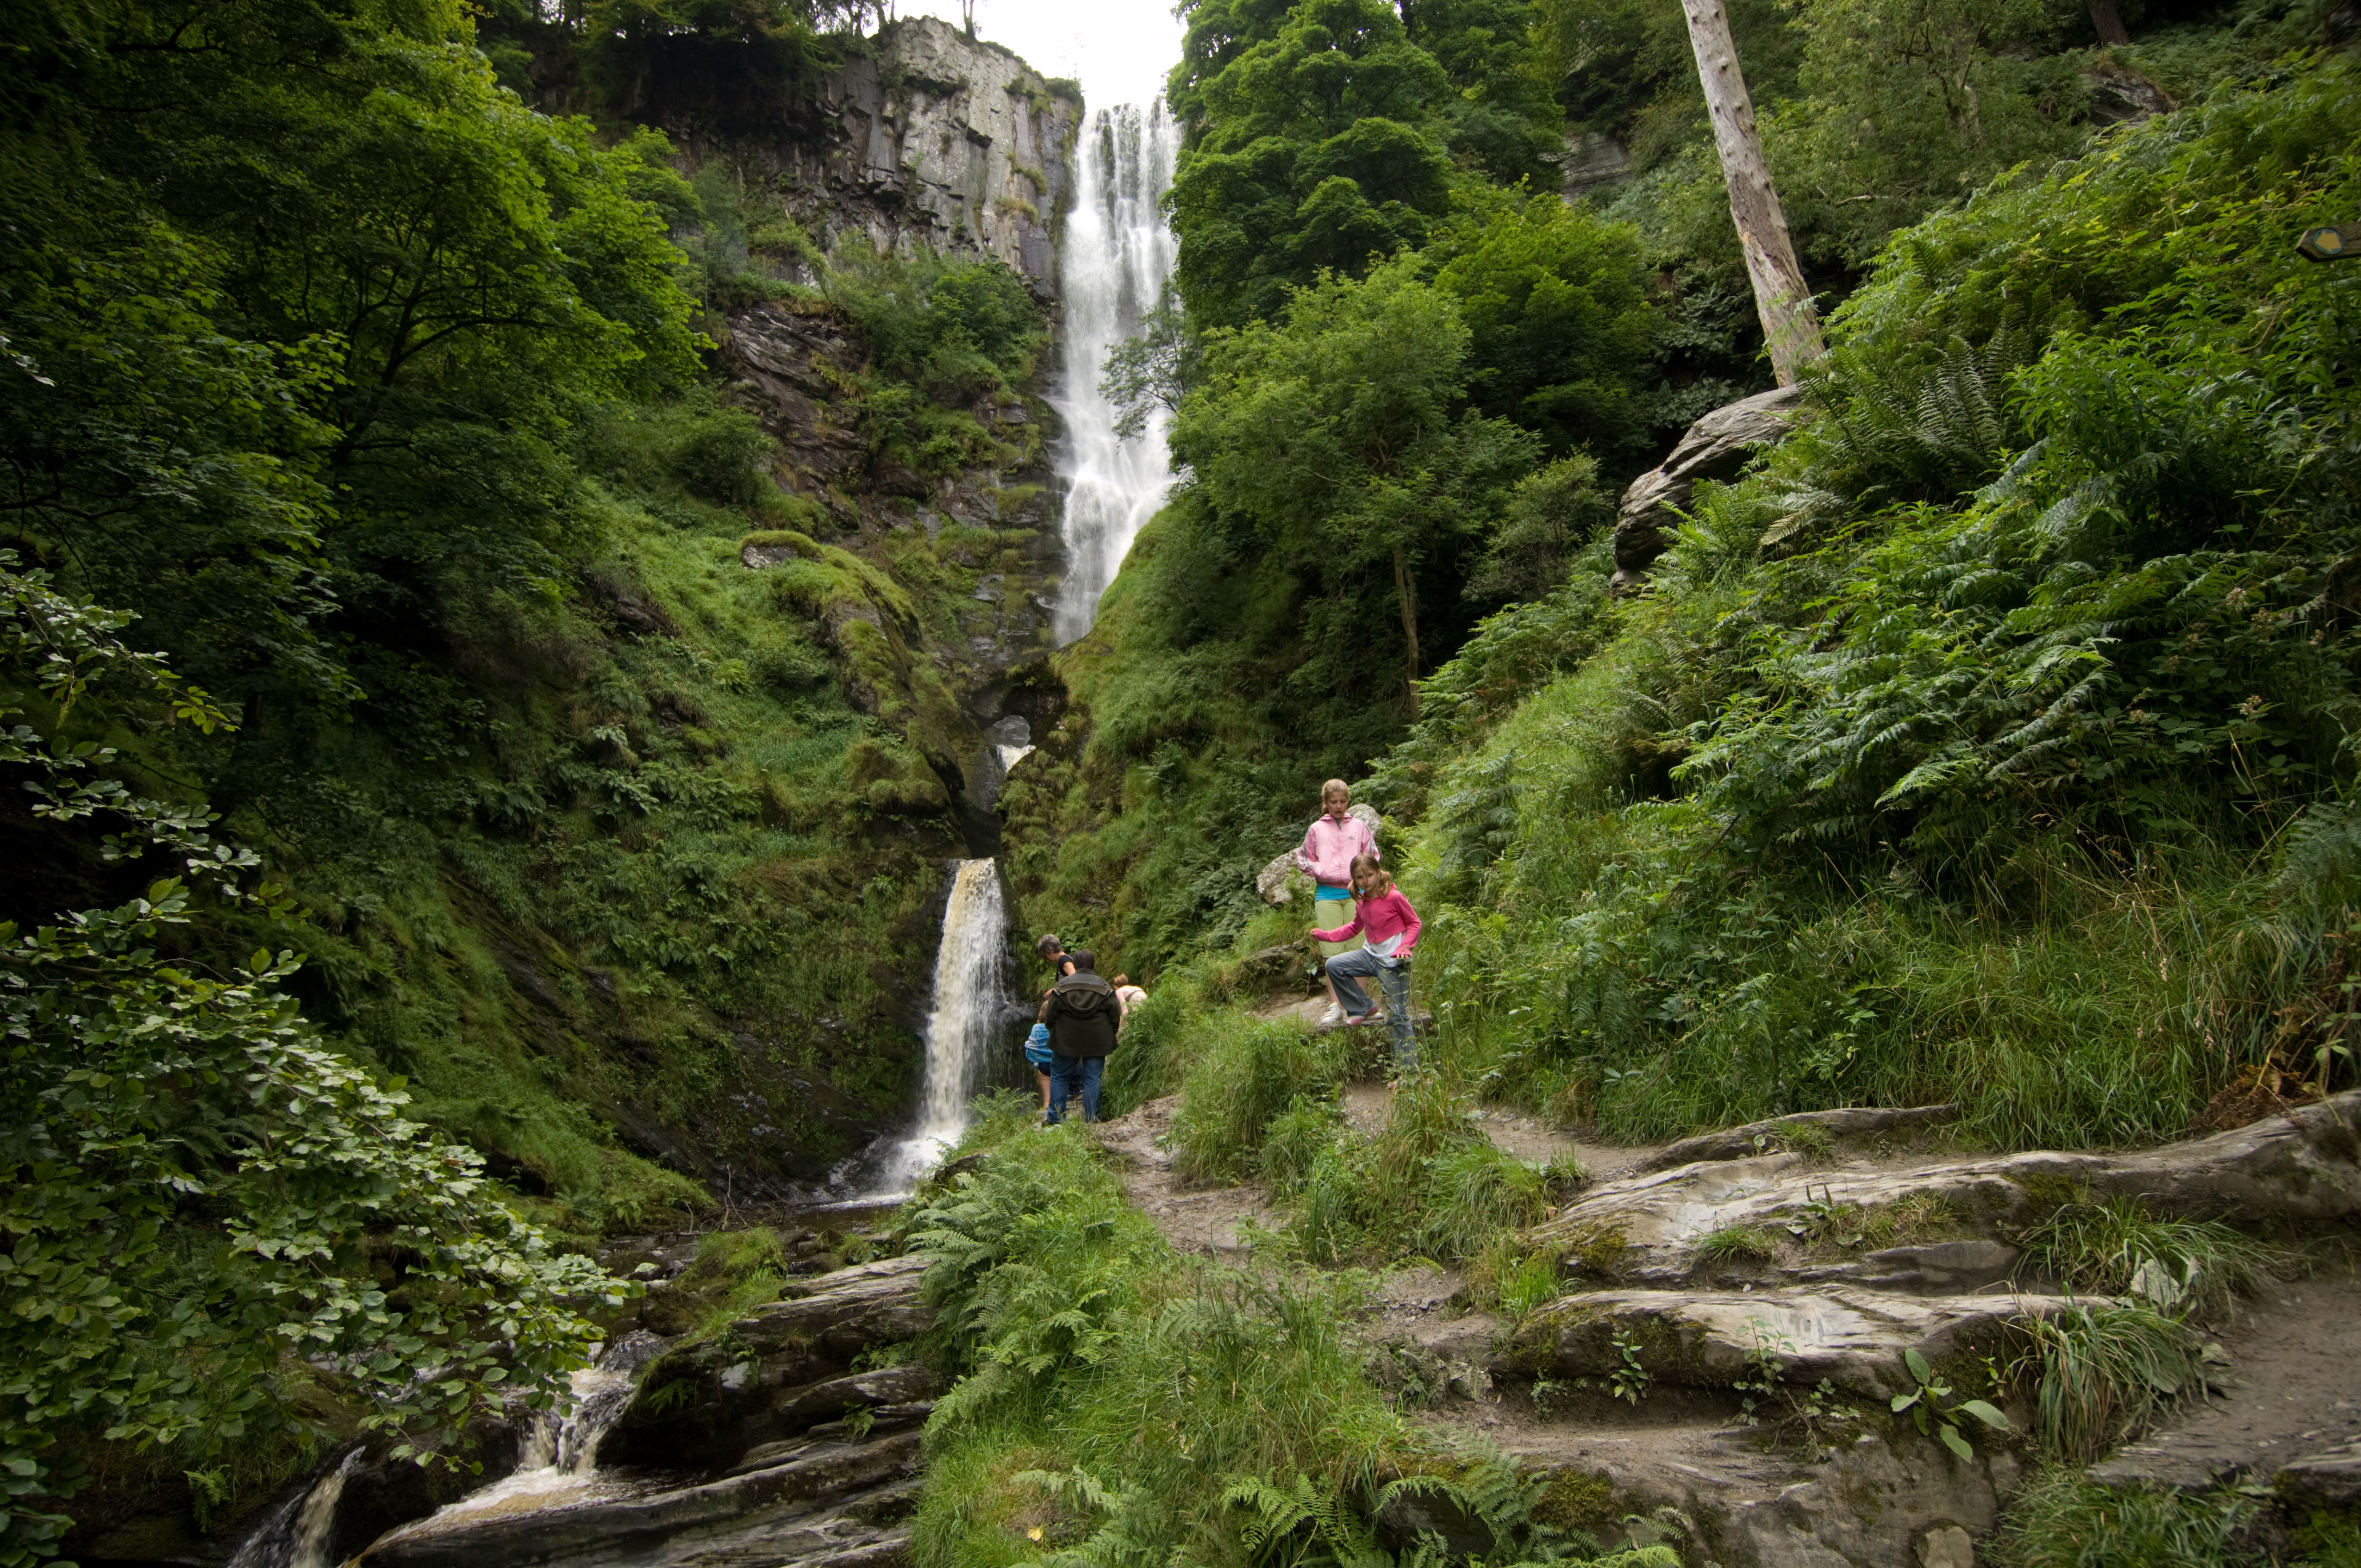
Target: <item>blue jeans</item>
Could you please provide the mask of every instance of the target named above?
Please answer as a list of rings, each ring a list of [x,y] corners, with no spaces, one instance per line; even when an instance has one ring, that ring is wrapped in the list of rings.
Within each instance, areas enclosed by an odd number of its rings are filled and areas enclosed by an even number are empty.
[[[1074,1058],[1053,1053],[1049,1070],[1051,1087],[1047,1125],[1061,1122],[1070,1092],[1080,1097],[1082,1118],[1086,1123],[1097,1122],[1104,1058],[1101,1057]]]
[[[1365,947],[1330,958],[1325,968],[1346,1014],[1357,1019],[1371,1011],[1372,1005],[1361,981],[1373,975],[1378,981],[1385,1001],[1397,1069],[1406,1073],[1417,1066],[1417,1050],[1413,1036],[1409,1001],[1409,967],[1407,962],[1389,967]]]

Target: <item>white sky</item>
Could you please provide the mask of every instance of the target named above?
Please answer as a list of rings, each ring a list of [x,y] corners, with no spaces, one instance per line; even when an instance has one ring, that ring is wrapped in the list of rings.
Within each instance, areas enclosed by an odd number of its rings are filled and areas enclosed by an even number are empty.
[[[1161,91],[1164,77],[1179,59],[1182,27],[1171,13],[1172,0],[975,0],[978,35],[1012,49],[1046,77],[1077,77],[1083,86],[1087,107],[1093,111],[1125,102],[1144,103]],[[935,15],[957,24],[962,19],[959,0],[900,0],[895,11],[900,16]]]

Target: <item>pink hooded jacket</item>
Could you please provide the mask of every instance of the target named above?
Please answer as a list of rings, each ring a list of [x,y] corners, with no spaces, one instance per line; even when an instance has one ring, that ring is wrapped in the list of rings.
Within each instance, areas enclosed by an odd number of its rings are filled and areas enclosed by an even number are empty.
[[[1351,883],[1351,862],[1356,855],[1365,853],[1376,856],[1378,852],[1372,833],[1364,822],[1348,815],[1340,820],[1324,813],[1311,825],[1295,862],[1321,886],[1349,889]]]

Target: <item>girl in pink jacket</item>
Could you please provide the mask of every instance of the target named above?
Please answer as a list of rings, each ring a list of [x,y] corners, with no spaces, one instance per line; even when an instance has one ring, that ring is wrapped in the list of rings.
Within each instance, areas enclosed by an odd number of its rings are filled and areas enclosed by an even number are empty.
[[[1345,927],[1323,930],[1315,926],[1310,931],[1315,941],[1334,942],[1361,937],[1363,946],[1327,959],[1327,975],[1351,1024],[1367,1023],[1373,1008],[1361,981],[1374,975],[1383,994],[1399,1078],[1414,1070],[1418,1062],[1408,997],[1409,959],[1422,928],[1415,910],[1372,854],[1363,854],[1352,862],[1353,887],[1356,902],[1354,920]]]

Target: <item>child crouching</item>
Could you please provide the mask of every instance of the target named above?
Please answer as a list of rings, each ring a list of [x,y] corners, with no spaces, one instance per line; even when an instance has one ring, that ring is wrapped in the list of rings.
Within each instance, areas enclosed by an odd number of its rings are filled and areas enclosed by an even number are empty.
[[[1362,980],[1375,976],[1384,998],[1398,1075],[1407,1075],[1418,1066],[1408,993],[1409,959],[1422,931],[1418,915],[1374,855],[1364,854],[1355,857],[1351,866],[1356,904],[1355,919],[1345,927],[1326,930],[1312,927],[1313,940],[1339,943],[1361,936],[1363,947],[1330,957],[1325,967],[1339,1002],[1352,1024],[1363,1024],[1373,1009]]]

